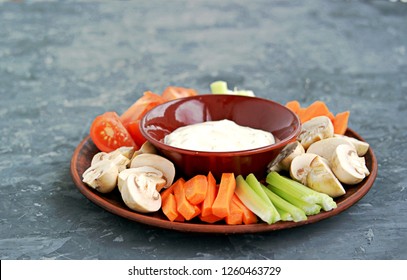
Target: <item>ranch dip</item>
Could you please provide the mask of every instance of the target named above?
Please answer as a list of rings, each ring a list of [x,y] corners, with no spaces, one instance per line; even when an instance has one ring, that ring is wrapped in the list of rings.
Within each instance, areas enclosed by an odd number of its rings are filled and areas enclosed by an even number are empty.
[[[175,130],[164,138],[164,143],[171,146],[188,150],[212,152],[239,151],[258,148],[273,144],[275,143],[274,135],[269,132],[239,125],[232,121],[224,119],[219,121],[211,121],[184,126]]]

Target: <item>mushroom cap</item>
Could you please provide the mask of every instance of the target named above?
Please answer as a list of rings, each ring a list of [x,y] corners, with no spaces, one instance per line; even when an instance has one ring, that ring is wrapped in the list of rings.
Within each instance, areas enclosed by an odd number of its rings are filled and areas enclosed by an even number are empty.
[[[364,156],[367,152],[370,146],[367,142],[359,140],[353,137],[350,137],[345,135],[335,134],[334,137],[337,138],[344,138],[350,141],[355,148],[357,152],[358,156]]]
[[[134,168],[148,166],[155,168],[162,172],[164,177],[166,181],[164,188],[167,188],[172,185],[173,181],[175,177],[175,167],[173,163],[167,159],[159,155],[153,154],[149,154],[145,153],[147,154],[140,154],[133,158],[130,164],[130,168]]]
[[[107,193],[113,191],[117,184],[118,176],[119,173],[118,166],[114,164],[109,160],[104,160],[95,163],[88,168],[82,175],[83,181],[85,183],[89,186],[102,193]]]
[[[368,175],[369,175],[369,171],[366,166],[364,158],[358,156],[356,151],[348,145],[342,145],[337,146],[331,161],[332,169],[338,180],[345,184],[356,184],[360,182]]]
[[[316,154],[324,158],[330,162],[335,150],[338,145],[345,144],[349,145],[350,147],[356,151],[354,147],[350,141],[348,139],[344,138],[330,137],[332,138],[323,139],[311,144],[307,150],[307,153],[311,153]]]
[[[135,173],[131,173],[127,178],[125,183],[121,186],[121,195],[124,202],[129,208],[133,210],[138,212],[143,213],[155,212],[159,210],[161,206],[161,197],[155,188],[154,182],[149,182],[148,179],[144,180],[145,178],[139,179]]]
[[[311,168],[307,175],[307,185],[308,187],[317,191],[328,195],[333,198],[341,196],[345,194],[346,192],[342,185],[331,170],[327,163],[319,156],[316,156],[312,161],[310,165]]]
[[[324,116],[319,116],[313,118],[310,120],[303,123],[301,127],[301,131],[297,138],[297,139],[303,146],[306,149],[313,143],[318,141],[322,139],[333,137],[334,133],[334,128],[332,122],[328,117]]]
[[[318,154],[309,153],[305,153],[303,154],[298,156],[293,159],[291,163],[289,171],[290,173],[291,178],[306,185],[307,175],[310,170],[310,165],[312,161],[317,155]]]

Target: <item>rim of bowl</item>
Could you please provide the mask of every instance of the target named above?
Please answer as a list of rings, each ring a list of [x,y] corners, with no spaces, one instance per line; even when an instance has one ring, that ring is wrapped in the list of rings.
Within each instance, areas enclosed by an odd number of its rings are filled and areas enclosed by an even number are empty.
[[[267,102],[272,103],[282,108],[292,114],[297,124],[297,128],[287,137],[273,144],[257,148],[244,150],[232,151],[218,151],[214,152],[208,151],[198,151],[180,148],[168,145],[150,136],[144,129],[144,125],[149,114],[156,109],[169,103],[176,103],[179,101],[191,99],[195,99],[199,97],[216,96],[228,96],[223,94],[201,94],[199,95],[180,98],[173,100],[168,101],[157,106],[147,112],[141,120],[140,125],[140,130],[144,137],[153,145],[165,150],[172,152],[176,152],[182,154],[200,156],[243,156],[256,154],[279,148],[286,145],[296,138],[300,132],[301,128],[301,124],[298,116],[289,109],[277,102],[269,99],[259,97],[239,96],[243,98],[255,98]]]

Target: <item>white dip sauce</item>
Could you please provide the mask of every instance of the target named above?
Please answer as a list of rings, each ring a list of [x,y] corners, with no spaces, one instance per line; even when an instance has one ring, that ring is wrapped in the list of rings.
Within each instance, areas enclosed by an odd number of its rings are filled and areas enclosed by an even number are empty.
[[[226,120],[204,122],[178,128],[164,138],[164,143],[171,146],[189,150],[200,151],[218,152],[247,150],[267,146],[275,143],[274,136],[269,132],[248,127],[241,126],[232,121],[224,119]]]

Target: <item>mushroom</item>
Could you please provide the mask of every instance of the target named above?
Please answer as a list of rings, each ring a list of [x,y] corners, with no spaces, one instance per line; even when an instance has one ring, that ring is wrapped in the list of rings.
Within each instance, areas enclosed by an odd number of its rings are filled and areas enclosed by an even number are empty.
[[[146,141],[140,148],[140,149],[135,152],[134,153],[131,159],[132,160],[137,156],[141,154],[157,154],[157,149],[148,141]]]
[[[340,181],[345,184],[356,184],[362,181],[370,173],[365,164],[365,159],[358,156],[357,152],[348,145],[338,145],[333,155],[331,163],[332,170],[338,179]]]
[[[307,121],[302,124],[301,131],[297,138],[297,139],[303,146],[305,150],[313,143],[322,139],[333,137],[334,133],[334,130],[332,122],[328,117],[324,116],[319,116]]]
[[[155,212],[159,210],[161,206],[161,197],[157,189],[157,185],[163,185],[167,182],[159,174],[154,172],[146,171],[145,167],[139,167],[137,172],[130,173],[127,178],[121,186],[120,190],[121,196],[125,204],[131,209],[138,212],[143,213]]]
[[[138,175],[141,173],[149,173],[150,175],[155,174],[153,175],[162,179],[161,183],[156,186],[157,191],[159,191],[166,185],[166,181],[163,176],[163,173],[159,170],[153,167],[147,166],[142,166],[144,167],[130,168],[129,168],[120,172],[118,176],[118,180],[117,185],[120,192],[122,190],[121,189],[126,182],[128,177],[130,174],[134,174]]]
[[[162,172],[163,176],[161,176],[165,179],[166,183],[163,187],[168,188],[173,182],[175,175],[175,168],[173,163],[167,159],[159,155],[145,153],[147,154],[141,154],[133,158],[130,164],[130,168],[144,167],[147,166],[152,167]]]
[[[361,141],[353,137],[345,136],[347,135],[334,134],[334,137],[337,138],[343,138],[349,140],[355,148],[357,152],[358,156],[364,156],[367,152],[369,148],[369,144],[367,142]]]
[[[117,184],[117,180],[119,172],[118,166],[111,160],[103,160],[91,165],[83,174],[83,182],[90,186],[92,188],[102,193],[106,193],[110,192],[115,188]]]
[[[355,149],[351,142],[345,138],[344,138],[330,137],[332,138],[323,139],[312,144],[311,144],[307,150],[307,153],[311,153],[316,154],[324,158],[330,162],[333,154],[335,150],[338,145],[345,144],[349,145],[352,149]]]
[[[132,147],[121,147],[109,153],[104,152],[100,152],[94,155],[91,162],[91,166],[98,162],[102,161],[109,160],[113,161],[118,167],[119,168],[119,172],[127,168],[127,166],[130,162],[131,157],[132,157],[134,152],[134,148]]]
[[[307,180],[307,175],[310,169],[311,169],[310,165],[312,161],[317,155],[312,153],[305,153],[303,154],[298,156],[293,159],[291,163],[289,171],[291,178],[305,185]]]
[[[292,160],[298,156],[303,154],[306,152],[305,151],[302,145],[297,141],[296,141],[286,145],[273,161],[270,162],[267,168],[269,172],[274,171],[279,171],[283,170],[288,171],[290,167]]]
[[[327,163],[319,156],[316,156],[312,161],[310,165],[310,169],[307,175],[307,186],[312,189],[319,192],[327,194],[333,198],[338,197],[345,194],[346,192],[342,185],[331,170]]]

